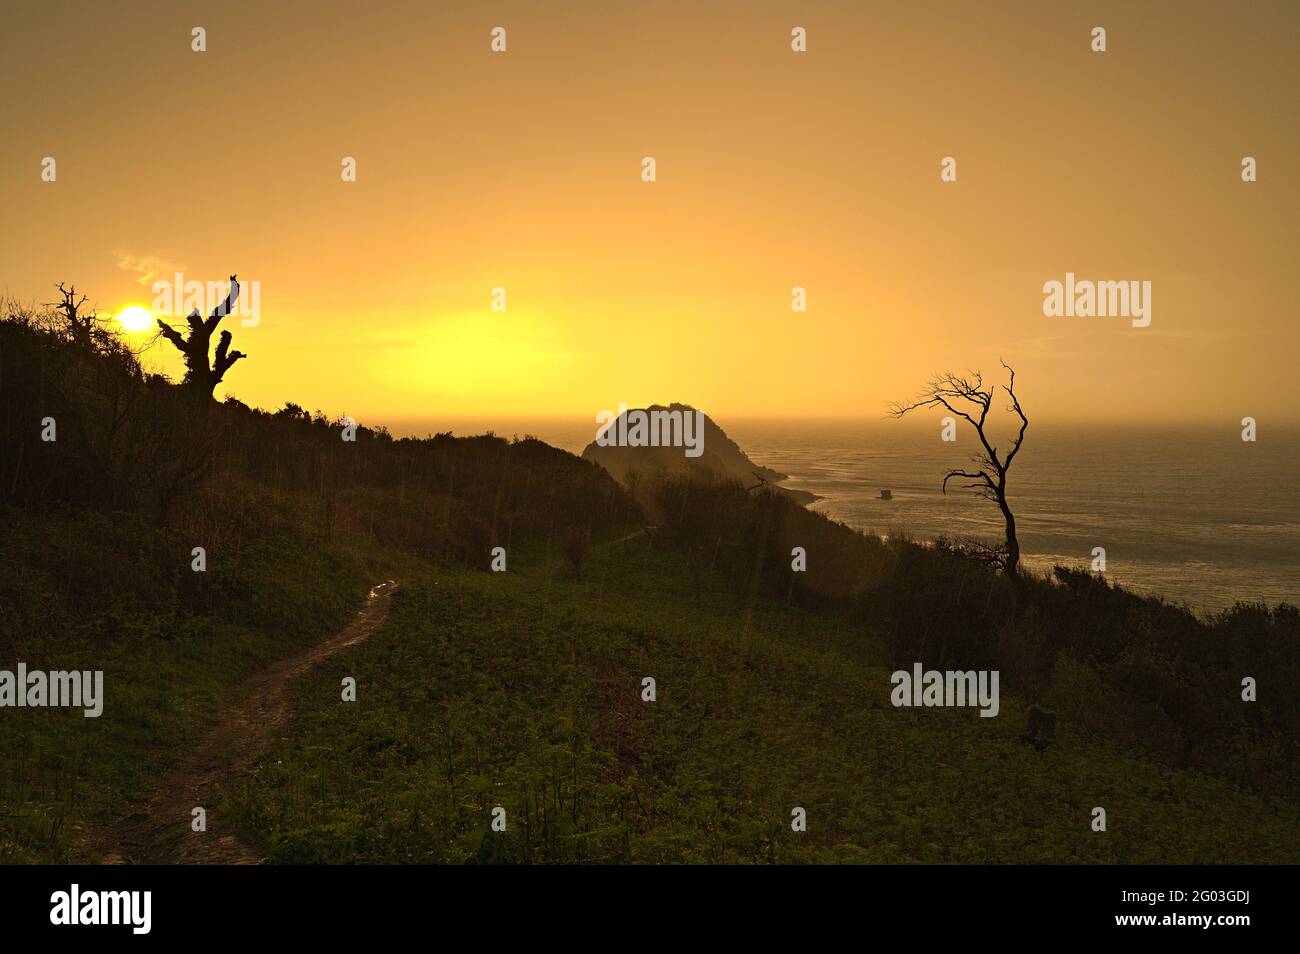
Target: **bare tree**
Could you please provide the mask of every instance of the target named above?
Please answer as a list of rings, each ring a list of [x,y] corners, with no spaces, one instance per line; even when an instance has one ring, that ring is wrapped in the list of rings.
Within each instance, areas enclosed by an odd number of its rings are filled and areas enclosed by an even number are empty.
[[[229,351],[233,335],[227,330],[221,331],[213,362],[209,364],[209,351],[212,335],[220,321],[231,312],[238,298],[239,288],[236,276],[232,274],[230,293],[222,304],[218,306],[206,320],[202,318],[198,308],[194,309],[187,318],[189,333],[185,338],[167,323],[158,320],[162,336],[176,347],[183,355],[187,369],[183,383],[197,394],[210,398],[215,388],[233,364],[247,355],[239,351]]]
[[[60,283],[55,286],[62,296],[59,302],[45,304],[50,310],[38,324],[62,338],[88,351],[97,351],[105,354],[128,351],[121,339],[112,331],[111,316],[103,316],[93,309],[88,312],[81,310],[88,301],[87,295],[76,296],[75,286],[67,287]]]
[[[1007,408],[1019,417],[1019,430],[1009,451],[1001,457],[986,432],[986,423],[998,385],[985,388],[980,372],[971,372],[964,377],[948,372],[935,376],[914,400],[907,402],[892,402],[889,406],[890,416],[899,419],[914,410],[929,407],[941,407],[970,424],[978,435],[982,448],[972,459],[977,466],[976,470],[951,470],[944,477],[942,487],[945,494],[948,481],[954,478],[970,480],[964,487],[997,504],[1004,518],[1006,539],[1004,550],[993,554],[992,562],[1000,566],[1009,577],[1017,579],[1020,554],[1015,518],[1006,498],[1007,474],[1022,445],[1028,422],[1014,391],[1015,371],[1004,362],[1000,362],[1011,376],[1005,388],[1011,402]]]

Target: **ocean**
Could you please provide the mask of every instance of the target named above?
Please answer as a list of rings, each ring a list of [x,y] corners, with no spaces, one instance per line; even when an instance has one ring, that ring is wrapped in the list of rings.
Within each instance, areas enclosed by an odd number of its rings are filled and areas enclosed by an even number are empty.
[[[1073,426],[1032,423],[1008,480],[1009,499],[1017,519],[1023,565],[1044,573],[1056,564],[1089,568],[1095,547],[1105,548],[1106,577],[1128,588],[1206,613],[1226,608],[1238,601],[1300,604],[1300,429],[1270,429],[1265,422],[1255,443],[1243,442],[1236,422],[1227,419],[1221,427],[1167,426]],[[852,527],[879,534],[906,533],[921,541],[956,535],[999,539],[1003,524],[995,506],[951,482],[946,497],[939,488],[945,471],[966,466],[977,439],[967,426],[958,430],[956,443],[942,443],[937,422],[868,420],[714,420],[757,463],[791,475],[784,485],[823,496],[810,507]],[[421,435],[449,429],[460,435],[492,430],[505,437],[529,435],[578,454],[595,435],[594,421],[557,419],[411,421],[390,425],[396,435]],[[892,500],[880,499],[883,488],[891,490]]]

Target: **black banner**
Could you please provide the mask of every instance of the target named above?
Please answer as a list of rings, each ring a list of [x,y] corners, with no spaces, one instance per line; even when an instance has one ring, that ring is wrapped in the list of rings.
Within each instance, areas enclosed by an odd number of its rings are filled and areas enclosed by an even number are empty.
[[[573,931],[648,936],[679,925],[740,937],[787,929],[839,929],[885,937],[918,932],[928,940],[1065,937],[1132,934],[1150,939],[1202,936],[1229,943],[1243,932],[1277,931],[1293,923],[1294,867],[865,867],[828,869],[734,868],[538,869],[490,872],[476,868],[324,867],[127,867],[0,868],[6,937],[65,935],[132,942],[245,940],[275,935],[334,943],[398,930],[425,931],[432,920],[489,938],[570,921]]]

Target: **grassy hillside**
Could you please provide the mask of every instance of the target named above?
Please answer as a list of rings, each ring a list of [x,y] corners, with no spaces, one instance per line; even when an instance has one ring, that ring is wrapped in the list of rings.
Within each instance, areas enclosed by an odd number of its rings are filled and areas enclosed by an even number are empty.
[[[79,710],[0,710],[0,862],[96,860],[92,833],[133,812],[153,783],[203,736],[250,675],[339,629],[378,580],[401,581],[383,630],[293,684],[300,716],[281,750],[226,786],[217,810],[276,861],[1300,861],[1300,614],[1295,607],[1240,606],[1206,621],[1075,572],[1013,584],[950,545],[876,540],[810,512],[785,495],[722,481],[642,480],[631,494],[596,465],[536,441],[492,437],[401,439],[288,403],[275,412],[194,399],[144,370],[117,338],[77,340],[50,313],[11,312],[0,321],[0,668],[105,670],[105,714],[86,720]],[[1002,713],[982,720],[973,709],[893,709],[888,673],[917,661],[933,669],[998,669]],[[1058,738],[1042,752],[1021,740],[1029,705],[1055,712]],[[507,550],[509,573],[487,573],[492,548]],[[487,836],[490,810],[505,807],[507,832]],[[339,701],[343,676],[357,678],[359,701]],[[1109,832],[1090,831],[1092,807],[1107,808]],[[1242,676],[1259,680],[1258,702],[1241,701]],[[807,550],[808,572],[791,573],[792,547]],[[791,832],[790,810],[807,809],[808,831]],[[657,679],[657,701],[641,700],[641,679]]]
[[[1293,802],[1249,794],[1211,776],[1168,769],[1069,727],[1042,753],[1021,740],[1025,708],[1005,696],[999,717],[981,720],[974,710],[892,708],[885,646],[845,627],[837,616],[761,601],[746,606],[715,578],[705,586],[697,608],[691,576],[678,558],[639,538],[595,551],[584,582],[445,569],[407,581],[382,632],[299,682],[295,699],[303,714],[293,739],[224,797],[246,836],[280,862],[1194,862],[1296,861],[1300,814]],[[1089,813],[1097,804],[1108,809],[1109,831],[1092,833]],[[340,702],[340,679],[357,678],[358,702]],[[490,811],[506,808],[506,834],[489,832]],[[641,679],[657,679],[658,701],[641,701]],[[795,805],[809,813],[806,833],[789,828]]]
[[[615,483],[595,466],[534,440],[438,435],[425,440],[392,440],[385,431],[361,427],[346,441],[344,422],[288,404],[272,414],[233,401],[196,404],[173,385],[144,373],[132,354],[109,332],[89,346],[70,337],[55,315],[9,306],[0,319],[0,668],[104,670],[104,715],[87,720],[79,709],[0,709],[0,862],[62,862],[87,856],[90,833],[132,810],[154,779],[200,736],[249,675],[334,631],[353,615],[371,585],[432,561],[458,560],[485,568],[492,546],[507,546],[514,564],[554,560],[575,529],[598,540],[629,531],[636,512]],[[193,570],[194,547],[203,548],[207,568]],[[56,425],[56,440],[42,439],[47,419]]]
[[[1204,619],[1157,599],[1140,597],[1083,572],[1057,567],[1049,578],[1028,574],[1015,583],[942,538],[930,546],[895,537],[885,541],[830,521],[775,493],[749,493],[737,484],[669,480],[652,487],[646,505],[660,526],[659,536],[682,555],[696,580],[706,572],[722,578],[733,592],[771,598],[791,605],[844,611],[846,623],[867,638],[882,641],[891,665],[908,670],[918,660],[928,668],[999,670],[1002,688],[1096,734],[1137,747],[1163,765],[1215,774],[1245,788],[1300,799],[1300,610],[1291,605],[1242,604]],[[807,552],[807,571],[791,572],[792,548]],[[1255,681],[1255,701],[1243,701],[1243,680]]]
[[[246,677],[279,656],[323,638],[352,614],[375,571],[372,564],[357,555],[315,547],[281,533],[254,541],[230,559],[218,557],[205,575],[189,573],[189,552],[129,515],[49,512],[37,517],[4,507],[0,511],[0,647],[6,669],[21,661],[36,669],[104,669],[105,701],[102,716],[86,719],[80,709],[5,709],[0,723],[0,862],[69,861],[79,857],[86,833],[119,817],[180,750],[196,741],[214,713]]]

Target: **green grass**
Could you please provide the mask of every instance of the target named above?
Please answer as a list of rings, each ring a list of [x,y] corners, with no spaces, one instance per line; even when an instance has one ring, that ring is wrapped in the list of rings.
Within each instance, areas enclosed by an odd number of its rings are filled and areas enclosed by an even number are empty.
[[[86,834],[117,819],[179,755],[198,740],[244,678],[273,661],[323,638],[348,619],[362,600],[374,572],[361,558],[286,536],[270,536],[242,548],[237,560],[213,558],[202,584],[222,593],[207,612],[182,611],[180,589],[194,581],[159,575],[153,557],[168,544],[161,536],[126,518],[108,519],[87,514],[31,520],[9,511],[0,569],[6,574],[1,609],[10,635],[0,667],[13,669],[20,660],[33,669],[104,669],[104,714],[86,719],[80,709],[0,709],[0,863],[67,862],[86,858]],[[69,593],[86,593],[86,582],[72,578],[83,569],[101,579],[89,604],[68,606]],[[188,551],[175,551],[182,573],[190,573]],[[38,560],[16,561],[17,554],[39,554]],[[40,548],[22,537],[38,533]]]
[[[718,587],[707,588],[697,607],[691,581],[677,556],[658,552],[643,538],[596,550],[581,584],[564,572],[542,578],[455,570],[414,572],[394,599],[389,622],[368,643],[336,657],[294,684],[292,694],[301,714],[282,750],[259,762],[252,777],[223,796],[245,835],[278,862],[1120,862],[1295,862],[1300,814],[1291,803],[1249,794],[1203,774],[1172,772],[1062,724],[1055,745],[1040,753],[1021,741],[1024,709],[1004,694],[999,717],[981,720],[974,709],[893,709],[880,645],[831,616],[765,603],[747,607]],[[340,702],[340,679],[356,676],[359,701]],[[1106,807],[1109,831],[1095,834],[1090,827],[1092,807]],[[789,826],[793,806],[807,809],[808,831],[796,834]],[[657,679],[658,701],[641,702],[641,678]],[[507,809],[507,832],[489,831],[494,806]]]

